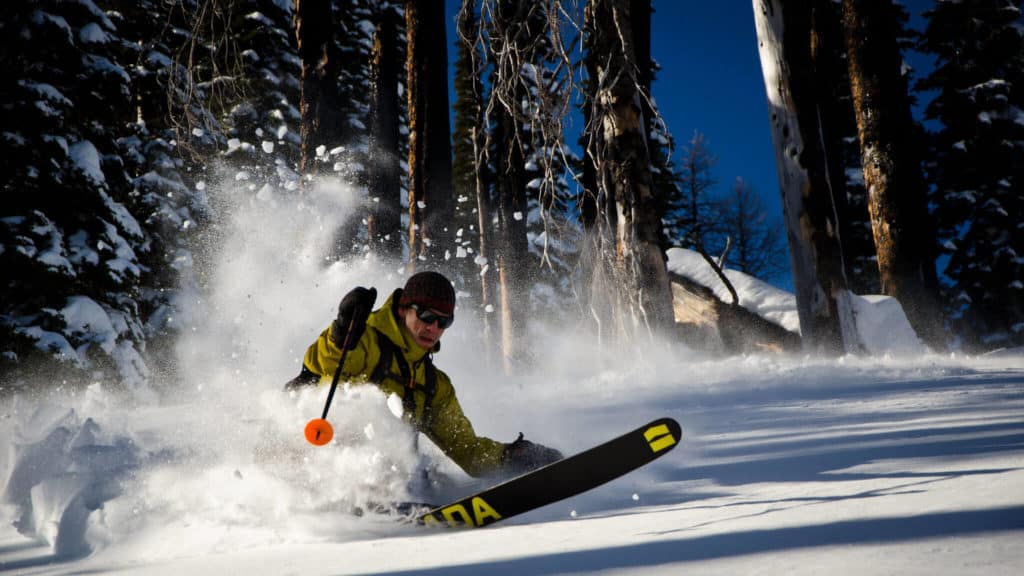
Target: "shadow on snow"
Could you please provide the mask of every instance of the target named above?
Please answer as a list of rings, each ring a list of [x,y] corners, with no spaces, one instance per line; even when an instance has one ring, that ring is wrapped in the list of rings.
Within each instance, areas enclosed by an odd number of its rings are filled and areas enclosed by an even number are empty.
[[[641,543],[633,545],[541,555],[512,559],[415,570],[380,573],[395,576],[411,576],[436,574],[476,576],[480,574],[522,574],[541,575],[627,568],[647,567],[818,547],[872,543],[887,544],[925,539],[1007,531],[1024,529],[1024,506],[995,509],[938,513],[909,517],[855,520],[807,526],[741,532]]]

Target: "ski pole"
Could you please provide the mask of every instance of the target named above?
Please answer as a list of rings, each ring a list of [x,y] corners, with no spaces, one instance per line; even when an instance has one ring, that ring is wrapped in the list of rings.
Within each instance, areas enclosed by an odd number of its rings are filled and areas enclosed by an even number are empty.
[[[341,348],[342,352],[336,369],[334,372],[331,386],[325,404],[321,418],[309,420],[304,431],[307,441],[316,446],[326,445],[333,437],[333,428],[326,419],[339,381],[346,356],[349,348],[349,344],[355,319],[354,317],[350,322]]]

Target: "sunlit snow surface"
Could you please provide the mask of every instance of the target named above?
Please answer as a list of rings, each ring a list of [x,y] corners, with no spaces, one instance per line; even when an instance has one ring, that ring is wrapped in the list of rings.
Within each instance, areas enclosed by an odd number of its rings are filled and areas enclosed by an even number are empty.
[[[535,369],[511,379],[489,365],[479,343],[480,321],[461,308],[435,362],[452,376],[464,409],[480,434],[508,442],[521,430],[529,438],[573,453],[662,415],[682,423],[684,443],[666,458],[603,487],[484,530],[433,532],[374,515],[353,515],[375,502],[421,498],[430,492],[419,472],[424,466],[453,484],[433,488],[435,497],[465,493],[481,485],[461,473],[422,438],[417,452],[413,439],[378,392],[366,389],[341,389],[329,415],[337,437],[328,447],[312,448],[301,437],[304,424],[322,412],[326,389],[289,397],[280,386],[297,372],[304,347],[325,327],[345,291],[356,284],[377,286],[382,295],[401,284],[401,275],[366,262],[336,264],[324,270],[318,256],[337,223],[328,215],[345,212],[352,192],[340,186],[297,206],[271,193],[238,205],[225,229],[211,295],[196,298],[188,319],[196,328],[178,349],[182,382],[156,382],[160,400],[121,398],[99,383],[83,393],[57,389],[44,395],[12,397],[0,405],[0,477],[3,487],[0,569],[20,574],[455,574],[459,575],[582,574],[1017,574],[1024,557],[1024,356],[1018,350],[979,358],[918,353],[898,344],[871,358],[744,357],[725,359],[639,342],[615,346],[594,341],[581,326],[541,327],[535,332]],[[876,317],[865,326],[892,335],[905,328],[901,317],[888,327]]]

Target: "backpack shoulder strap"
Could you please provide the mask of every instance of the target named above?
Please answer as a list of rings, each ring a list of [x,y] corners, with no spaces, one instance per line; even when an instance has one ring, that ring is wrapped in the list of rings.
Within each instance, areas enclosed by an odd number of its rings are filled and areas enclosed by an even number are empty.
[[[419,424],[419,428],[425,431],[430,429],[433,424],[433,403],[437,389],[437,371],[433,364],[431,356],[429,354],[425,359],[425,381],[426,386],[424,391],[425,395],[424,408],[422,418]]]
[[[382,382],[386,375],[391,365],[392,359],[395,354],[395,344],[381,332],[374,327],[377,338],[378,348],[380,352],[380,356],[377,364],[372,372],[369,376],[369,381],[378,384]]]
[[[411,370],[408,363],[402,355],[396,351],[396,345],[379,330],[374,329],[377,334],[378,347],[380,351],[380,357],[377,364],[369,377],[369,381],[378,384],[382,382],[390,369],[393,358],[397,363],[402,376],[405,382],[410,382],[412,377]],[[432,425],[433,414],[432,405],[437,391],[437,371],[433,364],[431,356],[427,355],[424,359],[425,379],[424,398],[424,407],[421,420],[414,422],[418,430],[428,430]],[[407,393],[403,395],[403,410],[413,418],[415,413],[415,405],[414,394]],[[405,392],[411,392],[407,384]]]

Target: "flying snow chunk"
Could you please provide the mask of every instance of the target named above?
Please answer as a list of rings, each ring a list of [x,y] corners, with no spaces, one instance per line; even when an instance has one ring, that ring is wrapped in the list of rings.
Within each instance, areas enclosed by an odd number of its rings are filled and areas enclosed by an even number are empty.
[[[523,218],[523,214],[521,211],[518,211],[514,212],[513,216],[516,221],[521,221]]]
[[[267,141],[262,141],[261,146],[263,151],[268,154],[272,153],[274,149],[274,143]]]
[[[403,400],[396,394],[390,394],[387,399],[386,403],[389,410],[395,417],[401,419],[404,414]]]

